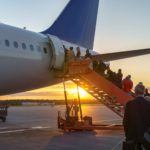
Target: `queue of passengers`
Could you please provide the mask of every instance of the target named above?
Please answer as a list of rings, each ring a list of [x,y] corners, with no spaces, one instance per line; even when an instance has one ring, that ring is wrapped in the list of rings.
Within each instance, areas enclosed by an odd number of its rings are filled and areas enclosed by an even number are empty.
[[[106,65],[101,59],[98,63],[98,61],[91,61],[92,63],[88,66],[92,69],[98,73],[103,76],[107,79],[112,82],[118,87],[122,89],[131,96],[131,95],[134,96],[134,93],[132,91],[133,86],[133,82],[131,78],[131,75],[127,75],[123,80],[123,74],[121,68],[120,70],[119,68],[117,73],[111,70],[109,65]],[[82,60],[87,59],[87,58],[92,60],[92,56],[88,48],[86,51],[85,56],[82,56],[81,58],[81,54],[80,47],[77,47],[76,50],[76,55],[74,52],[73,47],[70,47],[68,50],[64,45],[65,55],[65,70],[68,70],[69,64],[68,62],[71,62],[75,60]],[[145,98],[147,95],[147,99],[150,99],[150,93],[148,93],[148,89],[145,89],[145,95],[144,93]],[[139,85],[143,85],[142,81],[141,83],[140,81],[137,86]]]
[[[122,80],[123,76],[122,71],[120,68],[117,73],[111,70],[108,64],[107,66],[101,59],[98,63],[98,61],[94,61],[93,63],[93,67],[96,72],[103,76],[107,79],[112,82],[120,88],[122,88]]]
[[[133,83],[131,79],[131,75],[126,76],[123,80],[123,76],[121,68],[120,70],[119,68],[117,73],[111,70],[109,65],[108,67],[101,59],[99,62],[95,62],[93,63],[94,65],[94,70],[98,73],[103,76],[107,79],[113,83],[118,87],[122,89],[126,92],[129,94],[127,95],[132,95],[132,92],[131,91],[133,87]]]
[[[76,56],[73,49],[73,47],[71,47],[68,49],[64,46],[63,45],[64,49],[65,57],[65,62],[70,62],[74,60],[80,60],[88,58],[92,59],[92,56],[88,48],[86,51],[85,57],[84,55],[82,58],[81,54],[80,47],[77,47],[76,50]]]
[[[150,94],[141,81],[135,87],[134,93],[131,91],[133,87],[133,82],[131,79],[131,75],[126,76],[123,80],[123,76],[122,71],[120,68],[117,73],[113,72],[110,68],[110,67],[105,65],[102,61],[98,62],[100,63],[96,62],[93,63],[95,71],[102,75],[109,80],[118,86],[118,87],[123,89],[129,95],[130,95],[134,96],[134,100],[128,101],[125,107],[125,111],[123,120],[123,124],[125,133],[125,140],[123,143],[123,150],[150,150]],[[106,75],[105,71],[107,71]]]
[[[92,60],[92,56],[88,48],[86,51],[85,56],[81,56],[81,54],[80,47],[77,47],[76,50],[76,55],[73,49],[73,47],[67,48],[63,45],[64,49],[64,51],[65,57],[64,55],[65,59],[64,57],[65,62],[64,65],[64,69],[65,73],[67,73],[69,68],[69,64],[74,61],[78,61],[86,59],[91,59]],[[91,60],[91,63],[89,64],[89,68],[93,69],[93,65]]]
[[[123,141],[123,150],[142,150],[144,146],[144,150],[150,150],[150,99],[150,94],[141,81],[135,87],[134,99],[128,102],[127,103],[125,109],[124,117],[123,120],[123,124],[126,138],[124,143]],[[100,74],[115,84],[120,88],[121,88],[130,95],[132,95],[131,91],[133,87],[133,83],[131,79],[131,75],[126,76],[123,80],[123,76],[122,71],[120,68],[117,73],[113,72],[110,68],[110,67],[105,64],[101,59],[99,62],[95,61],[93,61],[93,68],[96,72]],[[65,51],[65,64],[69,64],[67,62],[75,60],[82,60],[80,49],[78,46],[77,49],[76,56],[71,46],[69,50],[64,47]],[[89,58],[92,59],[92,55],[90,53],[88,49],[87,48],[85,56],[84,55],[83,59]],[[75,108],[75,115],[77,116],[78,111],[79,110]]]

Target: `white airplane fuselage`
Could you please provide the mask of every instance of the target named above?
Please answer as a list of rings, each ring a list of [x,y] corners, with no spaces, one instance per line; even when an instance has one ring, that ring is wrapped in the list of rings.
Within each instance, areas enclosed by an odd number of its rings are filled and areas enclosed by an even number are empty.
[[[61,82],[61,79],[56,78],[55,75],[56,70],[62,70],[64,62],[64,51],[63,44],[68,48],[73,45],[75,54],[76,52],[76,47],[79,46],[63,41],[56,37],[51,35],[46,35],[39,33],[37,33],[14,27],[3,24],[0,24],[0,95],[3,95],[15,93],[22,92],[55,84]],[[85,48],[80,47],[81,49],[81,55],[85,56]],[[95,51],[91,51],[92,54],[97,54]]]

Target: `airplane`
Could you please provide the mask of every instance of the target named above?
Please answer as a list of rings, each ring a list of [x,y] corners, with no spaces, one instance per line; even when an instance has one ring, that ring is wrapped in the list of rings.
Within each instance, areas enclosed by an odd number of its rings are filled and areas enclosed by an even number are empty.
[[[64,45],[66,48],[73,47],[76,54],[76,48],[80,46],[81,52],[81,56],[84,56],[87,48],[90,49],[90,53],[92,54],[94,60],[98,60],[109,61],[132,57],[148,54],[150,54],[150,49],[143,49],[127,51],[111,53],[101,54],[93,50],[94,37],[95,33],[99,0],[70,0],[62,12],[59,16],[50,27],[42,32],[38,33],[15,27],[0,23],[0,95],[5,95],[28,91],[39,88],[56,84],[62,82],[62,80],[55,77],[56,71],[63,71],[64,57]]]

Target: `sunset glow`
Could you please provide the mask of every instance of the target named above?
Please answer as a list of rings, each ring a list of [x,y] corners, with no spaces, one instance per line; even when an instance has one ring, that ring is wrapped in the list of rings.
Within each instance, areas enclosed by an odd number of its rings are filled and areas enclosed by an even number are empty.
[[[150,21],[149,17],[150,9],[149,10],[150,1],[145,0],[143,1],[132,0],[121,1],[103,0],[100,2],[98,14],[96,30],[95,34],[94,47],[93,49],[101,54],[116,52],[127,51],[141,49],[150,47],[149,38],[150,40]],[[36,32],[41,32],[50,27],[57,18],[70,0],[63,0],[59,1],[53,0],[45,0],[46,2],[39,0],[36,1],[36,8],[33,0],[20,1],[16,0],[11,1],[3,0],[0,6],[0,12],[1,22],[14,26],[21,28],[26,27],[28,30]],[[142,82],[150,91],[150,78],[149,80],[150,70],[149,68],[150,64],[149,54],[144,56],[136,57],[125,59],[118,60],[110,62],[110,66],[111,70],[117,72],[119,68],[122,68],[123,78],[130,74],[132,80],[135,87],[138,82]],[[36,100],[38,99],[43,100],[47,99],[52,100],[64,100],[64,91],[63,84],[59,82],[59,84],[21,93],[3,96],[0,96],[0,100],[15,99],[32,99]],[[70,100],[78,97],[77,92],[77,87],[71,80],[66,82],[67,95]],[[80,94],[82,100],[88,99],[92,99],[94,98],[81,88],[79,88]],[[16,84],[17,87],[17,81]]]
[[[0,97],[0,100],[3,100],[20,99],[18,100],[23,99],[42,100],[63,100],[64,98],[64,88],[62,83],[59,84],[43,88],[30,91],[16,94],[11,95],[3,96]],[[70,100],[77,99],[78,97],[77,88],[76,83],[75,85],[72,81],[68,81],[66,82],[65,82],[67,94],[67,98]],[[93,99],[93,97],[89,95],[86,91],[79,87],[80,96],[81,100],[86,100]]]
[[[88,93],[86,91],[79,87],[79,89],[80,97],[83,98],[88,97]],[[78,96],[77,89],[78,88],[73,88],[75,89],[70,89],[69,91],[70,95],[74,95],[76,98]]]

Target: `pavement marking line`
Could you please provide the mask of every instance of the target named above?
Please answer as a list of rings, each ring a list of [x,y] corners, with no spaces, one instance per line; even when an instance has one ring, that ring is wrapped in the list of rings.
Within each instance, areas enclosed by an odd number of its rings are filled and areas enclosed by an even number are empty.
[[[0,132],[0,134],[9,133],[22,132],[26,130],[24,129],[19,129],[21,130],[17,130],[5,131]]]
[[[106,127],[112,127],[116,125],[117,124],[111,124]]]
[[[122,119],[113,119],[109,120],[105,120],[95,121],[93,122],[99,122],[100,123],[105,122],[118,121],[122,121]]]
[[[20,132],[29,131],[41,129],[50,129],[52,127],[50,126],[45,127],[47,126],[44,127],[40,126],[37,126],[33,127],[24,129],[10,130],[4,131],[0,131],[0,134],[9,133],[15,133]]]
[[[31,129],[47,129],[52,127],[50,126],[44,126],[46,127],[42,126],[34,126],[36,127],[31,127]]]
[[[123,138],[110,150],[115,150],[119,147],[117,146],[120,146],[125,138]]]

